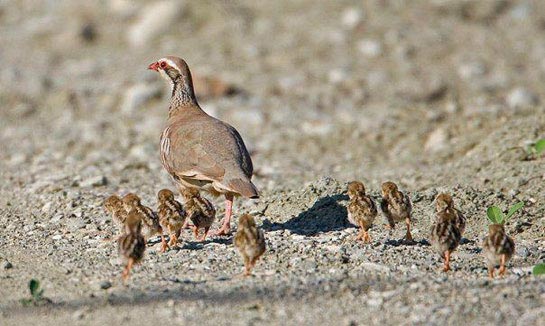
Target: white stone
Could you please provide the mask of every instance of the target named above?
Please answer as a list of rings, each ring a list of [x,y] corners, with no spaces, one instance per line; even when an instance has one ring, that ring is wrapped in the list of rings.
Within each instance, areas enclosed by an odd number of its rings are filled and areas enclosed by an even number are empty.
[[[93,187],[102,186],[107,184],[107,178],[104,176],[94,176],[96,177],[91,177],[84,180],[80,182],[80,186],[83,187]]]
[[[341,17],[343,26],[349,29],[351,29],[357,26],[362,20],[363,15],[361,10],[357,8],[352,7],[344,10]]]
[[[512,90],[511,90],[506,99],[507,105],[511,108],[517,108],[530,106],[538,104],[538,99],[535,94],[526,89],[521,87],[518,87]]]
[[[424,146],[425,150],[431,152],[436,152],[446,148],[449,136],[448,138],[448,133],[442,128],[437,128],[437,129],[430,133],[426,142]]]
[[[132,86],[125,92],[123,101],[121,107],[121,111],[124,113],[132,113],[141,106],[152,98],[158,96],[160,93],[160,88],[156,86],[140,83],[142,84],[136,84]]]
[[[52,206],[52,202],[48,202],[46,203],[42,206],[41,211],[43,213],[49,213],[51,210]]]
[[[382,47],[381,43],[375,40],[371,39],[363,39],[358,42],[357,46],[360,53],[367,57],[372,58],[380,56],[382,53]]]
[[[146,45],[151,41],[162,33],[166,32],[175,22],[180,15],[184,7],[185,3],[184,1],[166,0],[168,1],[153,2],[143,7],[139,12],[139,16],[134,24],[129,29],[127,37],[131,45],[135,47],[142,47]]]

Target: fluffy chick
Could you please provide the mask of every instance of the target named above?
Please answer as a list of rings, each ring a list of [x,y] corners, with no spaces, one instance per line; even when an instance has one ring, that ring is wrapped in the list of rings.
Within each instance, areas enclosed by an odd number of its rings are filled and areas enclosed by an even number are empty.
[[[145,239],[141,233],[142,223],[142,215],[135,210],[132,210],[128,215],[125,221],[124,230],[124,234],[118,238],[118,249],[119,255],[123,258],[125,266],[122,275],[124,281],[129,277],[133,264],[138,264],[143,258],[146,246]]]
[[[461,233],[457,225],[456,214],[450,210],[444,210],[437,212],[436,221],[431,230],[431,245],[444,260],[444,266],[443,271],[446,272],[450,270],[450,255],[457,247],[461,239]]]
[[[129,193],[123,197],[123,203],[126,211],[130,212],[134,209],[141,215],[142,223],[142,230],[146,241],[151,237],[157,234],[161,236],[161,251],[164,252],[168,246],[164,237],[162,228],[160,224],[159,219],[156,213],[150,208],[141,204],[141,200],[137,195],[133,193]]]
[[[451,196],[445,193],[442,193],[437,196],[435,200],[436,204],[436,213],[445,212],[453,216],[455,225],[456,225],[461,235],[464,233],[466,224],[466,219],[462,213],[454,207],[454,202]]]
[[[103,206],[107,213],[111,214],[113,222],[118,228],[121,233],[124,228],[124,223],[127,216],[127,212],[124,207],[123,203],[120,197],[113,194],[104,201]]]
[[[506,264],[512,257],[515,251],[515,242],[507,235],[503,224],[491,224],[489,227],[489,233],[483,243],[483,251],[487,264],[489,277],[494,279],[495,266],[499,265],[499,275],[501,276],[505,275],[506,269]]]
[[[158,214],[160,223],[163,229],[166,229],[170,237],[169,246],[174,246],[176,244],[182,228],[186,219],[186,213],[181,203],[175,200],[173,191],[167,189],[163,189],[158,192]]]
[[[259,258],[265,251],[266,245],[263,231],[258,228],[253,217],[248,214],[244,214],[239,219],[237,232],[234,238],[234,243],[244,261],[245,268],[244,275],[248,276],[251,274],[251,270]]]
[[[382,184],[382,194],[381,209],[388,222],[391,229],[395,229],[395,223],[405,221],[407,230],[405,239],[412,242],[413,240],[410,229],[412,206],[411,202],[408,196],[400,191],[395,183],[391,182],[386,182]]]
[[[350,199],[350,202],[348,206],[348,219],[353,225],[358,226],[360,230],[355,240],[362,240],[367,243],[372,242],[368,232],[372,225],[374,220],[377,215],[377,208],[372,198],[366,194],[365,188],[364,184],[358,181],[353,181],[348,184],[348,195]]]
[[[214,221],[216,213],[216,210],[210,201],[203,197],[201,197],[198,189],[190,188],[181,189],[181,194],[184,200],[184,206],[187,214],[187,218],[190,219],[193,224],[193,230],[195,238],[200,241],[204,241]],[[199,230],[204,227],[204,234],[199,238]]]

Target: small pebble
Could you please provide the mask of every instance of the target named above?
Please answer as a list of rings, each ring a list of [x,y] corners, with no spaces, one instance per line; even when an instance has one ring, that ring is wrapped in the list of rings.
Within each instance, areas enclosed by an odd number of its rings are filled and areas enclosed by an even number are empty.
[[[511,108],[518,108],[532,106],[538,104],[539,101],[536,95],[532,92],[522,87],[518,87],[510,91],[506,99],[507,105]]]
[[[3,266],[5,270],[13,268],[12,262],[11,264],[9,261],[6,261]]]
[[[112,283],[109,281],[102,281],[100,284],[100,288],[104,290],[108,289],[112,287]]]

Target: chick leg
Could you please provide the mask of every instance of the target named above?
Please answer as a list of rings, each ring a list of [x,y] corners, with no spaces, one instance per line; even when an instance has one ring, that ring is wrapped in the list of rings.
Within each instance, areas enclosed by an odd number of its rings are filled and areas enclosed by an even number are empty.
[[[252,270],[255,266],[257,261],[260,257],[261,256],[258,256],[254,257],[251,261],[250,266]]]
[[[225,215],[222,224],[221,228],[217,230],[214,234],[215,236],[228,235],[231,233],[230,226],[230,222],[232,214],[232,210],[233,202],[234,198],[233,195],[228,193],[229,194],[225,194]]]
[[[489,278],[494,279],[495,275],[494,277],[494,266],[488,266],[488,274]]]
[[[176,233],[171,233],[170,236],[169,246],[175,246],[177,244],[178,238]]]
[[[363,237],[363,241],[366,243],[371,243],[371,238],[369,234],[368,230],[364,230],[363,233],[364,231]]]
[[[169,247],[161,230],[161,247],[160,251],[164,253]]]
[[[245,257],[244,262],[245,268],[244,272],[244,276],[247,276],[251,275],[251,268],[252,268],[250,259],[247,257]]]
[[[448,272],[450,269],[450,251],[446,250],[444,254],[444,258],[445,258],[443,271],[446,272]]]
[[[194,225],[193,230],[194,236],[196,240],[199,240],[199,229],[195,226]]]
[[[205,241],[206,238],[209,231],[210,227],[205,227],[204,233],[200,239],[198,240],[201,241]]]
[[[406,224],[407,228],[406,235],[406,240],[410,242],[414,241],[413,240],[410,230],[410,218],[406,218]]]
[[[363,229],[360,228],[356,237],[355,240],[358,241],[363,239],[363,232],[362,234]]]
[[[122,273],[122,278],[124,282],[129,278],[130,274],[130,272],[134,263],[134,262],[133,258],[129,258],[128,262],[125,268]]]
[[[506,255],[504,254],[502,254],[500,260],[500,265],[499,274],[500,276],[504,276],[506,271],[506,266],[505,268],[506,260]]]

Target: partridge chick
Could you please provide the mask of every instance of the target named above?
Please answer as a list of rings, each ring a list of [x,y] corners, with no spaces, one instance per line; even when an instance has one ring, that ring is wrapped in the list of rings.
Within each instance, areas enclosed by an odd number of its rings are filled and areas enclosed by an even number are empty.
[[[450,255],[457,247],[461,239],[461,233],[457,225],[457,217],[454,211],[448,209],[437,212],[436,221],[431,230],[431,240],[432,246],[443,259],[444,257],[444,266],[443,271],[446,272],[450,270]]]
[[[195,237],[198,241],[204,241],[215,219],[216,211],[214,207],[210,201],[203,197],[201,197],[199,190],[192,188],[186,188],[181,190],[181,193],[184,200],[184,204],[187,216],[193,224],[193,230]],[[199,230],[204,227],[204,234],[199,238]]]
[[[124,281],[128,278],[133,265],[139,263],[143,258],[146,246],[145,243],[145,239],[141,233],[142,223],[142,215],[135,210],[132,210],[128,215],[125,221],[124,228],[124,234],[118,238],[118,249],[119,255],[123,258],[125,266],[122,275]]]
[[[505,275],[506,269],[506,264],[512,257],[515,251],[515,242],[507,235],[503,224],[491,224],[489,227],[489,233],[483,243],[483,251],[487,264],[489,277],[494,279],[494,274],[495,266],[499,265],[499,275],[501,276]]]
[[[141,204],[141,200],[137,195],[133,193],[129,193],[123,197],[123,203],[126,211],[131,212],[134,208],[141,216],[143,234],[147,242],[147,240],[151,237],[157,234],[161,236],[161,251],[163,252],[166,250],[167,246],[159,220],[157,214],[150,208]]]
[[[238,229],[234,239],[234,243],[244,261],[245,267],[244,275],[248,276],[251,274],[251,270],[259,258],[265,251],[266,245],[263,231],[258,228],[253,217],[248,214],[244,214],[239,219]]]
[[[411,202],[408,196],[400,191],[395,183],[391,182],[386,182],[382,184],[382,194],[381,209],[387,220],[391,229],[395,229],[395,223],[398,222],[405,221],[407,229],[406,234],[406,240],[412,242],[413,240],[410,229],[412,206]]]
[[[377,215],[377,209],[375,204],[371,197],[366,195],[364,183],[353,181],[348,184],[348,195],[350,199],[350,202],[348,206],[348,219],[353,225],[358,226],[360,230],[355,240],[362,240],[367,243],[372,242],[368,232],[372,225],[374,220]]]
[[[158,214],[160,223],[163,229],[167,230],[170,237],[169,246],[174,246],[176,244],[182,228],[186,219],[186,213],[181,203],[175,200],[173,191],[167,189],[163,189],[158,192]]]
[[[466,219],[460,211],[454,207],[454,202],[451,196],[445,193],[442,193],[437,196],[435,201],[436,203],[436,213],[445,212],[452,215],[454,219],[455,224],[457,227],[461,236],[464,233],[466,224]]]
[[[118,228],[121,233],[124,228],[124,223],[127,216],[127,212],[125,209],[121,198],[115,195],[112,195],[105,200],[103,204],[104,209],[111,215],[114,223]]]

